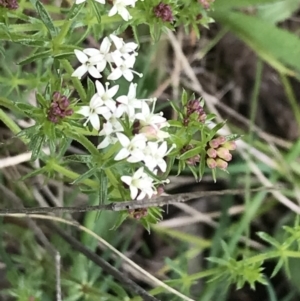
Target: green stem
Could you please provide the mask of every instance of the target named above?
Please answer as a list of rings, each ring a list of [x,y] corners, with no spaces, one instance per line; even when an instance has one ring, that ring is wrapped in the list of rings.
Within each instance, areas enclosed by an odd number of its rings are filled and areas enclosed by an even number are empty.
[[[75,77],[71,77],[71,79],[75,88],[77,91],[82,101],[86,101],[87,96],[85,91],[80,80],[79,79]],[[71,75],[74,71],[74,70],[71,65],[67,60],[60,60],[60,61],[62,65],[69,75]]]
[[[1,109],[0,110],[0,119],[15,135],[21,131],[20,127]],[[28,140],[25,139],[22,139],[24,142]]]
[[[14,106],[14,102],[6,98],[2,97],[0,97],[0,106],[2,106],[12,111],[22,115],[25,115],[24,112],[15,105]]]
[[[48,164],[51,168],[51,170],[54,170],[59,173],[72,180],[76,180],[80,175],[54,162],[52,162]],[[98,188],[99,186],[97,182],[90,179],[86,179],[82,181],[82,183],[92,188]]]
[[[86,137],[75,132],[69,130],[65,130],[66,135],[70,138],[77,141],[85,147],[90,153],[96,157],[99,157],[100,154],[98,150]]]

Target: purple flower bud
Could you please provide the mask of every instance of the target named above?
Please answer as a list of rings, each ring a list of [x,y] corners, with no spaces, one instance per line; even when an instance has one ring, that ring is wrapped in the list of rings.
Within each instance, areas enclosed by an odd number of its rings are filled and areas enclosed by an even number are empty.
[[[148,215],[148,208],[142,208],[138,209],[132,209],[128,210],[129,215],[133,218],[138,220]]]
[[[211,169],[213,169],[217,167],[217,163],[215,159],[211,158],[209,158],[206,160],[207,166]]]
[[[207,151],[207,155],[211,158],[216,158],[217,156],[217,151],[213,148],[209,148]]]
[[[57,91],[53,93],[52,98],[53,102],[59,102],[60,98],[61,98],[61,96],[60,92]]]
[[[70,102],[66,96],[62,96],[58,103],[59,103],[60,108],[62,109],[66,109],[70,104]]]
[[[73,115],[74,111],[73,109],[69,109],[65,111],[65,116],[69,116]]]
[[[218,168],[222,169],[226,169],[228,167],[228,163],[225,161],[219,158],[217,159],[216,160],[216,164]]]
[[[11,10],[16,10],[19,6],[17,1],[15,0],[0,0],[0,6],[4,7]]]
[[[161,19],[165,22],[172,22],[174,19],[172,12],[171,6],[167,4],[160,2],[159,4],[154,7],[153,11],[156,17]]]
[[[206,114],[203,108],[200,103],[200,100],[198,99],[194,99],[196,100],[190,100],[187,104],[187,118],[194,113],[198,114],[197,115],[197,120],[200,122],[204,123],[206,119]]]

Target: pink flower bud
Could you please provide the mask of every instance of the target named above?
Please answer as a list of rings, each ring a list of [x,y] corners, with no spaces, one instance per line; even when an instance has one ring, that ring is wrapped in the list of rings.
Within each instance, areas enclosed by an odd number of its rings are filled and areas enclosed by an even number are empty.
[[[172,22],[174,18],[173,17],[171,6],[167,4],[160,2],[159,4],[154,7],[153,11],[156,17],[161,19],[165,22]]]
[[[221,169],[226,169],[228,167],[228,163],[225,161],[219,158],[217,158],[216,161],[216,166]]]
[[[237,146],[235,141],[227,141],[223,144],[222,145],[222,146],[229,150],[235,150]]]
[[[221,136],[218,137],[214,140],[217,140],[219,144],[220,145],[226,142],[227,141],[226,138],[227,137]]]
[[[157,137],[158,129],[150,125],[142,127],[139,131],[139,133],[143,133],[146,137],[146,138],[150,140],[158,138]]]
[[[219,147],[219,143],[217,139],[212,139],[209,143],[209,144],[211,148],[215,148],[215,149]]]
[[[221,147],[217,149],[217,153],[218,157],[219,157],[227,161],[227,158],[230,158],[231,161],[231,157],[232,157],[230,153],[229,154],[229,150],[223,147]]]
[[[212,169],[216,168],[217,166],[216,160],[212,158],[208,158],[206,161],[208,167]]]
[[[211,158],[216,158],[217,156],[217,151],[213,148],[209,148],[207,151],[207,155]]]

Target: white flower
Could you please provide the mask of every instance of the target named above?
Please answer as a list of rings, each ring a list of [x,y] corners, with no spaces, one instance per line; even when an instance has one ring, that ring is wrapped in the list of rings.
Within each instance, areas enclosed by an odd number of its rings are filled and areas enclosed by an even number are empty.
[[[76,0],[75,2],[76,4],[80,4],[86,1],[87,0]],[[105,4],[105,0],[94,0],[102,4]]]
[[[120,106],[118,106],[112,111],[110,111],[103,113],[103,117],[107,120],[107,122],[111,124],[115,132],[120,132],[124,130],[122,125],[119,120],[122,115],[124,111],[123,110]]]
[[[99,136],[103,136],[105,137],[101,143],[97,146],[98,149],[102,149],[107,147],[108,145],[112,145],[116,143],[118,140],[118,139],[115,135],[115,133],[119,130],[115,128],[114,128],[112,123],[108,122],[107,122],[103,124],[103,129],[100,131]]]
[[[121,133],[116,133],[117,137],[123,148],[121,149],[114,159],[117,161],[122,160],[126,158],[128,162],[133,163],[139,162],[143,160],[144,158],[143,149],[145,148],[146,144],[146,139],[144,135],[140,134],[136,135],[130,140],[128,137]]]
[[[153,179],[149,177],[145,172],[144,174],[144,169],[145,168],[141,167],[134,173],[132,177],[130,176],[123,176],[122,175],[121,180],[129,186],[131,199],[133,200],[137,198],[137,200],[143,200],[147,195],[149,199],[150,198],[157,192],[153,186]]]
[[[110,11],[109,12],[108,16],[112,16],[118,13],[125,21],[127,21],[132,18],[127,9],[126,10],[126,6],[132,5],[130,6],[134,7],[135,6],[135,2],[138,0],[114,0],[113,3],[114,4]]]
[[[136,99],[136,92],[137,84],[131,83],[129,87],[128,95],[127,96],[125,95],[120,96],[116,99],[120,104],[119,106],[123,108],[124,110],[128,115],[130,121],[133,121],[135,118],[135,109],[137,108],[141,108],[142,106],[142,101],[144,100],[140,100]]]
[[[110,37],[110,38],[113,42],[116,48],[115,52],[114,50],[114,55],[119,55],[117,56],[122,57],[125,59],[132,55],[137,56],[137,52],[135,52],[135,51],[138,46],[139,45],[133,42],[125,43],[124,43],[123,39],[118,37],[115,35],[111,34]]]
[[[98,63],[103,59],[101,55],[97,55],[90,57],[88,57],[84,52],[75,49],[74,52],[77,58],[82,64],[82,65],[75,70],[72,74],[72,76],[81,79],[82,76],[87,72],[95,78],[99,78],[103,77],[101,75],[95,66]]]
[[[136,115],[136,119],[140,120],[141,125],[144,126],[150,125],[156,127],[163,128],[161,127],[167,126],[167,123],[166,118],[162,117],[163,113],[161,112],[157,114],[154,114],[152,109],[152,111],[151,112],[149,105],[145,102],[143,102],[142,105],[142,109],[141,113],[137,113]],[[156,105],[153,105],[153,110],[155,106]]]
[[[133,75],[134,73],[141,77],[142,77],[142,74],[140,74],[133,70],[132,69],[134,65],[135,61],[135,56],[130,56],[124,60],[117,55],[113,53],[111,55],[113,60],[117,67],[111,71],[113,72],[108,76],[108,80],[116,80],[120,78],[123,75],[125,79],[130,82],[132,81],[134,76]]]
[[[146,167],[147,167],[152,171],[158,166],[162,172],[166,172],[167,166],[166,162],[163,158],[169,154],[171,150],[176,146],[173,145],[168,151],[167,146],[167,142],[165,141],[163,142],[162,142],[160,146],[159,146],[158,142],[148,142],[146,147],[144,150],[144,154],[145,156],[143,161],[145,162]]]
[[[100,128],[100,124],[99,115],[105,114],[105,113],[109,111],[109,110],[104,104],[97,94],[95,95],[94,95],[90,101],[90,102],[89,106],[83,106],[79,109],[78,113],[88,118],[84,124],[86,126],[89,121],[90,121],[94,129],[99,130]]]
[[[111,56],[110,52],[111,42],[109,38],[107,37],[106,36],[103,40],[99,49],[92,48],[88,48],[83,51],[83,52],[92,57],[96,56],[100,56],[100,58],[97,63],[97,69],[100,73],[101,72],[106,68],[107,63],[109,63],[110,65],[111,60]]]
[[[104,84],[106,85],[105,89],[104,86],[98,81],[95,82],[96,85],[97,93],[103,102],[105,106],[106,106],[112,111],[114,111],[116,108],[116,103],[113,99],[119,88],[119,85],[116,85],[108,89],[109,83]]]

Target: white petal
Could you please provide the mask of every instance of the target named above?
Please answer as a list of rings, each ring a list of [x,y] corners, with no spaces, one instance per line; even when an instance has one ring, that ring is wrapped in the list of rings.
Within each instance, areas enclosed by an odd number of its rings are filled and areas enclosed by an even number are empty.
[[[105,4],[105,0],[94,0],[102,4]]]
[[[111,100],[108,100],[104,102],[105,106],[111,110],[112,112],[116,110],[116,105],[115,101]]]
[[[119,86],[120,85],[116,85],[112,87],[113,88],[108,89],[107,94],[109,97],[110,98],[114,97],[114,95],[118,92]]]
[[[127,51],[127,52],[131,52],[135,50],[138,46],[139,45],[133,42],[128,42],[130,43],[126,43],[125,47]]]
[[[125,7],[120,7],[122,8],[119,8],[118,12],[125,21],[127,21],[132,18],[128,11]]]
[[[95,56],[100,54],[100,51],[98,49],[92,48],[87,48],[83,50],[84,53],[90,56]]]
[[[115,68],[109,76],[108,75],[108,80],[115,80],[119,79],[122,75],[122,71],[118,68],[116,68],[116,70]]]
[[[109,109],[107,107],[103,106],[101,107],[97,107],[95,110],[95,112],[99,115],[103,115],[107,113],[108,111],[109,113]]]
[[[129,186],[130,186],[132,181],[132,177],[128,176],[122,176],[121,179],[123,182]]]
[[[123,39],[118,37],[115,35],[111,34],[110,37],[113,42],[115,45],[117,49],[118,49],[122,48],[124,44]]]
[[[83,106],[76,112],[86,117],[88,117],[90,114],[90,107],[88,106]]]
[[[104,54],[108,53],[111,45],[111,43],[108,37],[105,37],[102,42],[100,47],[100,51],[103,55]]]
[[[93,114],[91,114],[89,118],[90,121],[94,129],[98,130],[99,132],[100,127],[100,123],[99,116],[95,113]]]
[[[101,59],[101,61],[97,63],[97,69],[100,73],[101,72],[106,68],[107,62],[104,58],[102,61]]]
[[[112,16],[116,14],[117,14],[118,11],[116,6],[114,5],[111,9],[108,14],[108,16]]]
[[[76,0],[75,2],[76,4],[80,4],[86,1],[87,0]]]
[[[82,65],[76,69],[72,74],[71,76],[74,77],[78,77],[76,78],[81,79],[84,74],[88,71],[88,67],[86,65]]]
[[[134,77],[132,71],[128,69],[129,70],[125,70],[123,71],[123,75],[126,80],[130,82],[132,81]]]
[[[128,147],[128,146],[130,143],[130,141],[128,137],[121,133],[118,133],[116,134],[119,141],[123,147]]]
[[[142,191],[141,191],[138,197],[137,196],[137,200],[142,200],[146,197],[146,193]]]
[[[163,160],[161,160],[158,165],[162,172],[165,172],[167,168],[167,165],[165,161]]]
[[[85,64],[88,60],[88,56],[83,52],[79,50],[75,49],[74,52],[76,56],[80,63],[81,62],[83,64]]]
[[[126,104],[127,106],[128,102],[128,97],[124,95],[122,95],[123,96],[119,96],[116,100],[118,101],[117,102],[124,104]]]
[[[102,77],[98,70],[97,70],[95,66],[89,66],[88,69],[89,74],[93,76],[95,78],[100,78]]]
[[[94,94],[90,101],[90,107],[93,109],[95,109],[101,106],[103,106],[103,104],[104,104],[102,100],[97,93],[95,94]]]
[[[128,150],[124,148],[123,147],[115,157],[114,160],[117,161],[122,160],[128,157],[130,154]]]
[[[101,149],[106,148],[110,143],[110,141],[107,135],[102,142],[97,146],[97,149]]]
[[[138,189],[136,187],[132,186],[130,186],[130,190],[131,194],[130,195],[132,200],[134,200],[136,197],[138,193]]]
[[[97,80],[96,82],[95,82],[98,95],[101,97],[105,92],[104,86],[100,83],[101,82]]]
[[[144,167],[140,167],[135,173],[134,175],[134,179],[140,179],[142,176],[144,172]]]
[[[136,94],[137,84],[135,83],[131,83],[129,87],[128,96],[129,99],[134,99],[136,98]]]

